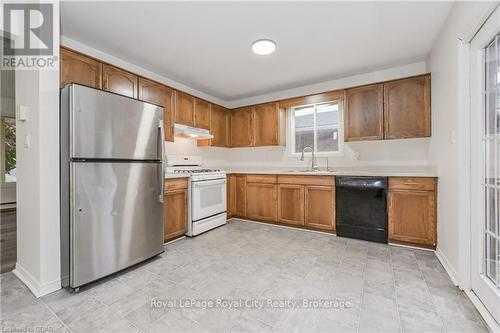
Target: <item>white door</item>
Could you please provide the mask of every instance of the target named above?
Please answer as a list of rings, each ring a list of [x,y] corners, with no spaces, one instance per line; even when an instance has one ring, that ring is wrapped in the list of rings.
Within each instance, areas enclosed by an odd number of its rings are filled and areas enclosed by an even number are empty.
[[[495,11],[471,42],[471,222],[471,288],[496,320],[500,323],[500,170],[500,6]]]

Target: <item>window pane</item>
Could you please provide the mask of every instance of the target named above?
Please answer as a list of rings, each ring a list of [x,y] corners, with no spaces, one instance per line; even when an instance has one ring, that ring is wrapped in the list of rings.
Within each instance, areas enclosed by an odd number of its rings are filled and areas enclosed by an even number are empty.
[[[487,233],[485,235],[486,240],[485,245],[486,249],[486,274],[494,283],[498,283],[498,276],[500,268],[498,253],[498,240],[493,236]]]
[[[295,123],[295,152],[300,152],[307,146],[314,148],[314,108],[315,107],[311,106],[294,109]]]
[[[332,104],[326,104],[318,105],[316,111],[317,109],[317,126],[330,125],[338,125],[338,106],[337,102]]]
[[[317,152],[327,152],[338,151],[338,137],[339,133],[338,132],[338,128],[318,128],[317,133]]]
[[[2,146],[4,154],[3,158],[2,165],[4,169],[3,182],[16,182],[16,145],[15,119],[1,117],[1,121],[2,128],[1,130]]]
[[[486,48],[486,89],[488,89],[492,88],[498,83],[498,79],[496,75],[497,73],[497,66],[496,59],[497,55],[496,50],[496,43],[494,39],[491,44]]]
[[[295,135],[295,152],[301,152],[306,146],[313,147],[314,145],[314,132],[312,128],[310,129],[300,130],[296,130]]]
[[[317,143],[316,152],[329,152],[338,151],[338,145],[339,133],[338,129],[339,119],[339,107],[338,103],[331,103],[327,104],[323,104],[317,105],[316,112]]]

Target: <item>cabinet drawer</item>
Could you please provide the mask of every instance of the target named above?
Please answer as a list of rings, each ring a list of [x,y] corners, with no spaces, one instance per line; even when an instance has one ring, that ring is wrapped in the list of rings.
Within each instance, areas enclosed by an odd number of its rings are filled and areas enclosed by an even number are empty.
[[[182,189],[187,189],[188,187],[187,178],[177,178],[175,179],[169,179],[165,181],[165,191],[170,191]]]
[[[249,183],[264,183],[273,184],[277,183],[277,179],[276,175],[247,175],[246,178],[246,182]]]
[[[307,185],[330,186],[335,186],[335,176],[307,176],[297,175],[299,176],[291,175],[278,175],[278,184],[292,184]]]
[[[389,177],[389,190],[427,190],[431,191],[435,190],[436,178],[412,177]]]

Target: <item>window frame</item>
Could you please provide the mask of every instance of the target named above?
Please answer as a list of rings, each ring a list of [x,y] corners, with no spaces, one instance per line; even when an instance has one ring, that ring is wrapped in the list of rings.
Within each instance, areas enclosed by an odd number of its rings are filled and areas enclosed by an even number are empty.
[[[287,133],[286,144],[288,156],[296,158],[301,156],[302,152],[295,152],[295,124],[294,109],[303,107],[314,106],[314,144],[315,156],[320,157],[340,157],[344,156],[344,106],[344,100],[342,99],[328,101],[301,105],[291,106],[286,109],[287,124],[286,135]],[[316,148],[317,144],[317,135],[316,112],[317,106],[327,104],[336,103],[339,105],[338,117],[339,121],[338,126],[338,151],[332,152],[317,152]]]

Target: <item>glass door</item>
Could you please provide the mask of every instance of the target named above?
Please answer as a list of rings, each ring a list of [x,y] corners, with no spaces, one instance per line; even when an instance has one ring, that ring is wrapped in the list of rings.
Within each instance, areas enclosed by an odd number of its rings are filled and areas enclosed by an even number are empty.
[[[471,285],[472,289],[497,321],[500,322],[500,10],[498,8],[474,38],[471,44],[471,144],[471,203],[472,220],[471,246]]]

